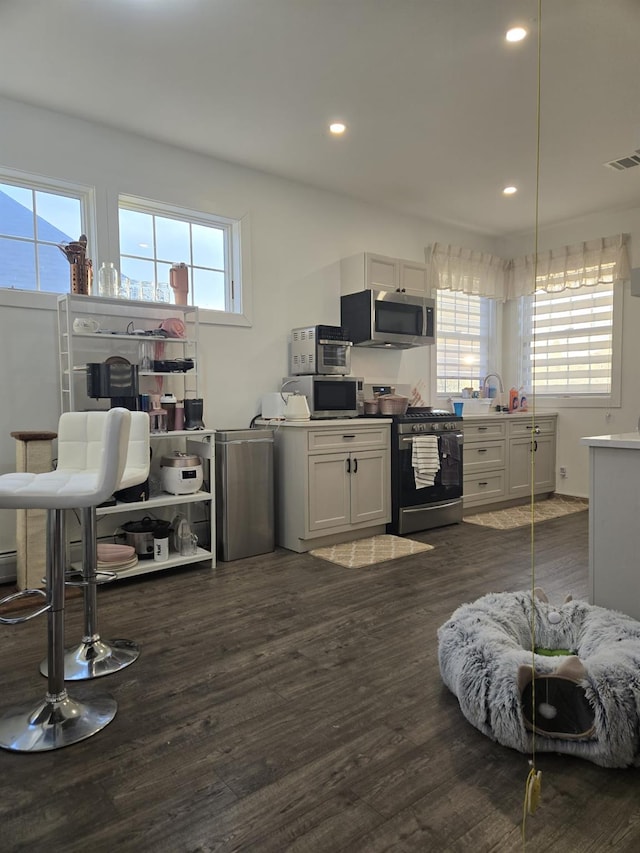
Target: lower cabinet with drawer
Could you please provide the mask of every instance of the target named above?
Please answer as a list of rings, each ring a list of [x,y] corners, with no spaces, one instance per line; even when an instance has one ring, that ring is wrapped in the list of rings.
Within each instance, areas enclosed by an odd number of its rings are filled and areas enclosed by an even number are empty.
[[[276,431],[277,542],[281,546],[298,552],[384,532],[391,517],[390,492],[390,424],[380,421],[349,423],[334,426],[329,422],[313,422],[309,425],[284,426]]]
[[[514,502],[530,496],[532,491],[532,472],[534,478],[533,493],[537,495],[555,491],[556,451],[556,414],[546,414],[533,418],[528,415],[502,416],[498,415],[464,419],[464,497],[463,502],[465,509],[501,502]]]
[[[464,445],[463,468],[463,508],[471,507],[506,499],[506,473],[508,444],[506,440],[507,423],[496,416],[495,421],[487,417],[469,421],[463,420]]]

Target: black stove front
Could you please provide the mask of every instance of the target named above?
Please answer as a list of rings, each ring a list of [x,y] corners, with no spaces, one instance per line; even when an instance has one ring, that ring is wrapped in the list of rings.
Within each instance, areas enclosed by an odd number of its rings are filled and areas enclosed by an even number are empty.
[[[462,518],[463,472],[463,443],[462,418],[446,411],[416,408],[408,410],[405,415],[392,416],[391,437],[392,522],[386,526],[388,532],[398,534],[416,532],[459,522]]]

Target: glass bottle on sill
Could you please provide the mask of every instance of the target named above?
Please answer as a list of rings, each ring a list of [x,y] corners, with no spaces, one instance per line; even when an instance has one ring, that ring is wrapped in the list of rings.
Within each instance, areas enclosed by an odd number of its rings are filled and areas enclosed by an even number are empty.
[[[119,287],[119,274],[113,262],[103,262],[98,272],[98,297],[117,298]]]

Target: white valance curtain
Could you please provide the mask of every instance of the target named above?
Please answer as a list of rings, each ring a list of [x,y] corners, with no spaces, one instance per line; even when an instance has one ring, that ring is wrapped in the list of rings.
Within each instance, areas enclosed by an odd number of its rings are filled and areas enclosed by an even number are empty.
[[[628,249],[628,234],[622,234],[605,238],[600,238],[538,253],[511,260],[508,277],[507,296],[510,299],[532,294],[536,291],[555,292],[603,283],[614,283],[628,280],[630,276],[630,267]]]
[[[487,297],[499,300],[513,299],[532,294],[536,291],[555,292],[603,283],[621,282],[630,279],[630,266],[628,248],[629,234],[621,234],[605,238],[600,238],[541,252],[510,260],[487,253],[442,243],[434,243],[426,252],[431,287]]]
[[[429,280],[432,287],[503,300],[507,297],[507,275],[509,262],[495,255],[442,243],[434,243],[431,248],[426,250],[426,258],[429,271]]]

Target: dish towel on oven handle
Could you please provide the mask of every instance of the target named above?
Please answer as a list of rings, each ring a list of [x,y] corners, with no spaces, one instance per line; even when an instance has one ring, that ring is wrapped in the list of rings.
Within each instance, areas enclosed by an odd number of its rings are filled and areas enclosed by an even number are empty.
[[[414,470],[415,485],[417,489],[423,488],[434,485],[436,475],[440,468],[440,460],[438,448],[438,437],[434,435],[427,435],[425,436],[414,436],[412,442],[412,466]]]
[[[440,481],[442,486],[461,486],[461,449],[458,436],[455,434],[449,433],[440,436],[441,460],[441,476]]]

